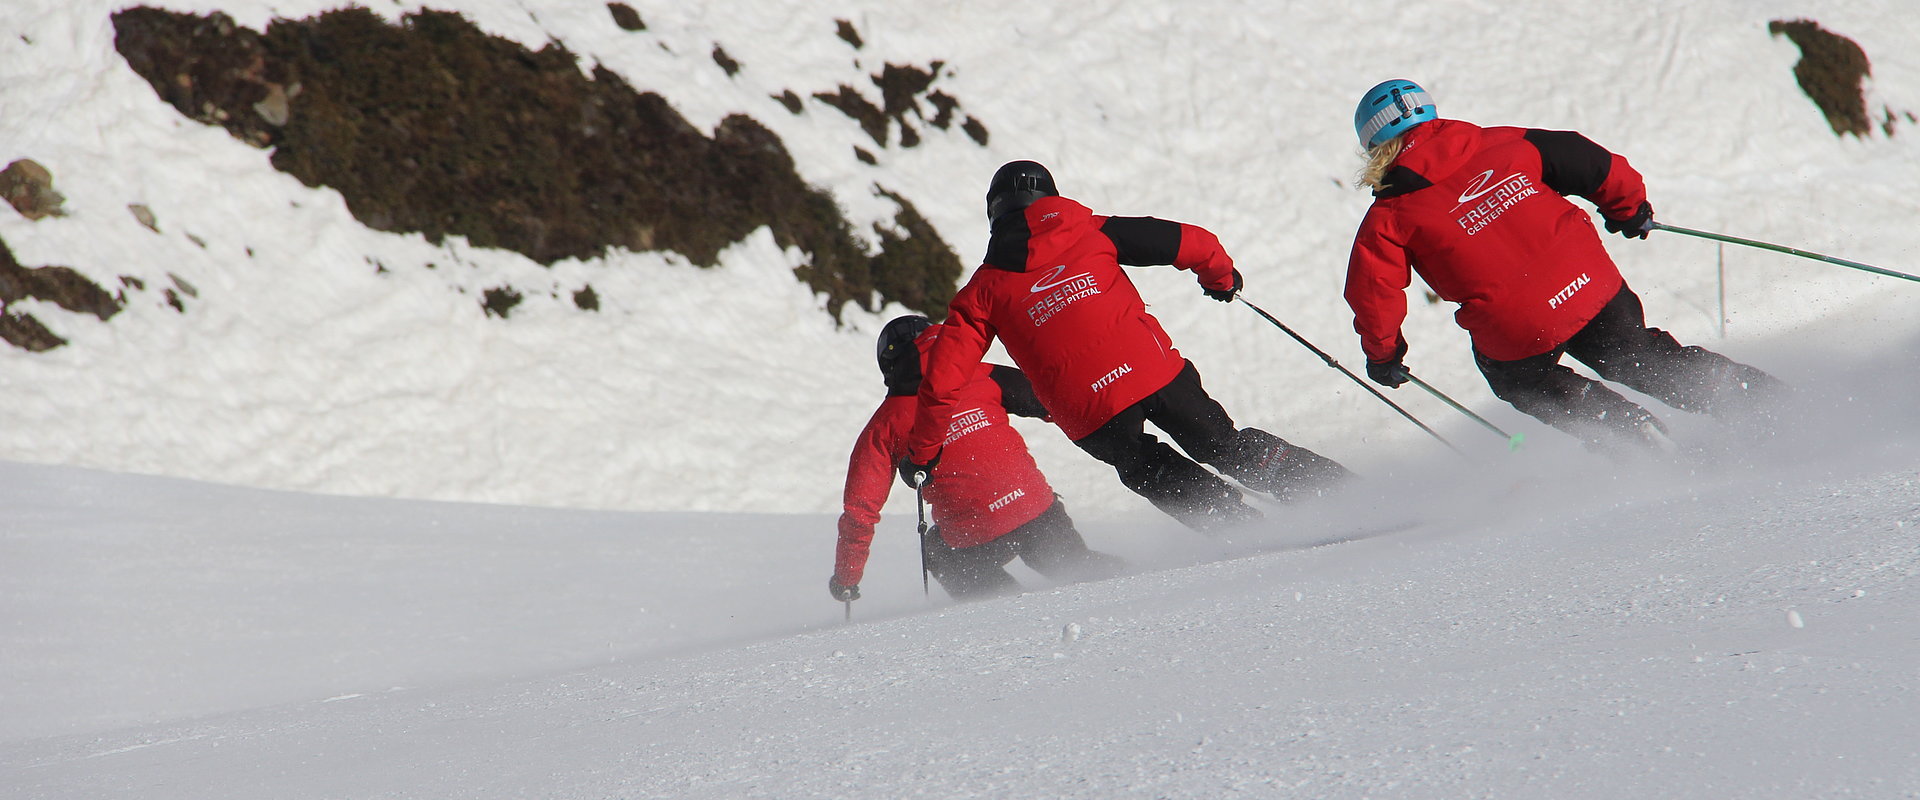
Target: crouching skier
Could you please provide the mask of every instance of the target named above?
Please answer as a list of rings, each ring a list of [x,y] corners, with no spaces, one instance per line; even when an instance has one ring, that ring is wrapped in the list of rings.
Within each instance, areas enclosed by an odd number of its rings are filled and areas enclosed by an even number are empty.
[[[1124,486],[1191,528],[1209,532],[1260,518],[1237,488],[1196,462],[1207,463],[1251,489],[1285,500],[1314,496],[1351,477],[1337,462],[1258,428],[1240,427],[1203,386],[1198,369],[1177,350],[1121,266],[1170,265],[1193,272],[1209,298],[1231,302],[1243,280],[1215,235],[1197,226],[1148,217],[1101,216],[1058,193],[1052,175],[1039,163],[1018,160],[1002,166],[989,183],[985,205],[992,232],[984,262],[949,304],[948,330],[931,353],[902,478],[919,471],[941,477],[940,436],[946,419],[965,406],[956,392],[998,338],[1064,433],[1087,453],[1113,467]],[[1184,454],[1144,430],[1148,422],[1167,434]]]
[[[1022,372],[1011,367],[979,364],[958,391],[961,400],[947,430],[938,479],[925,481],[920,489],[931,508],[935,526],[922,543],[929,572],[954,599],[969,600],[1020,591],[1021,585],[1003,568],[1017,556],[1042,576],[1059,581],[1095,580],[1119,575],[1126,566],[1120,558],[1090,550],[1008,419],[1008,412],[1044,419],[1045,413]],[[916,409],[924,353],[943,330],[924,316],[903,316],[886,324],[877,343],[877,357],[888,394],[855,443],[846,478],[835,565],[828,587],[835,600],[857,600],[876,522],[886,502]]]

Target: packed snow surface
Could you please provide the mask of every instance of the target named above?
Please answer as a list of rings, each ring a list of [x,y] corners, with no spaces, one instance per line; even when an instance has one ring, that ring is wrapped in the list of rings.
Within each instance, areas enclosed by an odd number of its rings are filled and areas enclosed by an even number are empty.
[[[627,252],[545,268],[516,255],[367,230],[334,194],[272,171],[265,153],[178,116],[116,56],[104,0],[14,0],[0,7],[0,155],[51,168],[69,214],[33,222],[0,208],[0,235],[24,265],[66,264],[103,284],[192,285],[182,313],[147,293],[107,323],[22,301],[70,343],[45,354],[0,349],[8,412],[0,452],[0,794],[20,798],[669,797],[1903,797],[1920,795],[1919,416],[1913,412],[1920,284],[1673,234],[1607,242],[1659,327],[1779,375],[1797,388],[1782,429],[1758,442],[1657,404],[1687,452],[1669,461],[1619,463],[1591,455],[1489,397],[1447,306],[1413,301],[1410,366],[1495,424],[1528,437],[1520,451],[1411,387],[1388,393],[1465,452],[1444,448],[1246,309],[1211,302],[1174,269],[1134,273],[1156,314],[1233,415],[1340,459],[1365,477],[1348,492],[1270,511],[1265,526],[1207,539],[1164,519],[1046,425],[1021,427],[1090,543],[1134,563],[1118,580],[1054,587],[1021,570],[1028,594],[960,606],[920,584],[910,494],[895,493],[859,601],[845,608],[825,593],[842,471],[852,438],[881,397],[870,341],[895,308],[833,319],[789,272],[804,258],[755,233],[706,271],[670,254]],[[1340,292],[1347,246],[1364,207],[1349,119],[1357,93],[1387,76],[1419,80],[1454,118],[1580,131],[1633,160],[1663,220],[1920,273],[1911,243],[1920,163],[1904,114],[1920,106],[1920,24],[1903,3],[1723,1],[1637,7],[1587,3],[879,3],[635,3],[648,29],[621,31],[600,4],[449,0],[432,4],[534,48],[552,40],[666,98],[698,128],[746,112],[779,133],[806,179],[834,193],[858,228],[892,218],[876,184],[902,193],[968,262],[985,247],[980,191],[998,163],[1035,157],[1096,211],[1177,218],[1218,232],[1248,279],[1248,297],[1351,367],[1361,362]],[[991,129],[990,145],[930,128],[921,146],[875,148],[852,120],[814,101],[794,116],[770,96],[860,85],[886,64],[941,62],[944,88]],[[1838,139],[1791,78],[1800,51],[1765,24],[1802,16],[1855,40],[1874,61],[1866,99],[1895,118],[1895,135]],[[503,281],[596,286],[600,313],[534,294],[506,321],[481,314],[477,291]],[[339,5],[319,0],[155,2],[261,26]],[[731,78],[707,56],[717,43],[744,66]],[[839,18],[859,28],[861,50],[833,35]],[[127,204],[153,208],[160,232],[136,223]],[[421,4],[379,2],[372,9],[395,20]]]

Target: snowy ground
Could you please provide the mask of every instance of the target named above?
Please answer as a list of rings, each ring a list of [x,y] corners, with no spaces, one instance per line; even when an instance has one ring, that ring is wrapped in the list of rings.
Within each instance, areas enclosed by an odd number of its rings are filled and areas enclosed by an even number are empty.
[[[1920,791],[1920,624],[1912,613],[1920,564],[1920,429],[1904,404],[1910,385],[1851,394],[1844,426],[1809,428],[1762,446],[1618,472],[1583,457],[1500,456],[1469,472],[1439,461],[1285,514],[1270,528],[1215,542],[1151,520],[1085,526],[1095,544],[1133,559],[1140,572],[1108,582],[1035,591],[963,607],[920,595],[908,521],[885,526],[852,624],[824,594],[828,517],[564,511],[286,494],[19,464],[3,469],[5,657],[0,659],[0,781],[20,798],[643,797],[1911,797]]]
[[[197,286],[185,315],[147,297],[107,324],[25,304],[73,343],[46,355],[1,350],[0,518],[0,796],[29,798],[660,797],[1920,797],[1920,626],[1917,622],[1920,285],[1756,251],[1727,248],[1727,335],[1721,339],[1716,246],[1671,235],[1609,243],[1660,326],[1777,373],[1801,388],[1798,412],[1772,442],[1734,445],[1710,422],[1669,414],[1693,454],[1679,464],[1623,467],[1592,458],[1487,397],[1446,308],[1415,303],[1412,367],[1530,442],[1519,454],[1412,388],[1392,395],[1470,453],[1463,463],[1247,311],[1210,302],[1172,270],[1137,275],[1156,312],[1234,413],[1344,459],[1368,478],[1350,494],[1275,513],[1271,529],[1210,541],[1164,521],[1047,427],[1023,427],[1092,543],[1133,560],[1133,576],[964,606],[920,594],[908,501],[890,508],[851,625],[825,593],[842,464],[878,394],[869,342],[888,314],[852,314],[840,330],[786,273],[796,258],[755,235],[709,272],[651,253],[541,268],[516,257],[365,231],[334,196],[270,171],[264,154],[181,119],[113,56],[106,1],[17,0],[0,7],[0,154],[52,167],[70,216],[33,223],[0,209],[0,234],[24,263]],[[872,184],[901,190],[967,259],[985,242],[977,189],[1000,161],[1035,156],[1098,210],[1179,217],[1217,230],[1248,273],[1250,297],[1353,367],[1359,360],[1338,293],[1345,250],[1366,198],[1352,188],[1350,110],[1355,93],[1392,74],[1426,83],[1449,116],[1584,131],[1635,160],[1667,222],[1767,239],[1912,272],[1919,133],[1839,141],[1790,79],[1796,48],[1764,34],[1767,19],[1807,16],[1860,42],[1874,61],[1874,107],[1920,110],[1920,20],[1894,2],[1703,2],[1634,12],[1611,4],[1157,4],[639,3],[648,32],[620,32],[596,4],[447,0],[487,29],[536,46],[550,37],[664,95],[700,127],[740,110],[765,121],[858,222],[889,215]],[[938,61],[953,70],[941,83],[994,131],[987,149],[957,133],[859,164],[857,125],[821,105],[793,117],[767,96],[861,80],[884,64]],[[507,322],[487,318],[424,262],[460,264],[468,291],[502,280],[593,281],[602,315],[532,299]],[[317,0],[160,2],[261,24],[335,5]],[[717,42],[745,66],[730,80],[706,56]],[[849,18],[869,44],[856,54],[831,31]],[[151,205],[164,233],[139,228],[124,206]]]

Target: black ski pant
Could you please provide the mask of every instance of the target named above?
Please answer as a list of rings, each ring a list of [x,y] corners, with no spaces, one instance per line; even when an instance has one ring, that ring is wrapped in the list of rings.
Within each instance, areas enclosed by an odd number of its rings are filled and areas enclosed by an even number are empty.
[[[1127,567],[1121,558],[1089,549],[1058,498],[1037,517],[994,541],[966,548],[952,548],[932,532],[922,541],[929,572],[955,600],[969,600],[1020,592],[1020,583],[1004,569],[1017,556],[1039,574],[1055,581],[1075,582],[1116,577]]]
[[[1784,390],[1783,383],[1766,373],[1697,346],[1682,346],[1667,332],[1646,326],[1642,301],[1625,285],[1594,319],[1560,346],[1540,355],[1512,361],[1493,360],[1475,350],[1475,361],[1495,395],[1519,410],[1605,450],[1622,441],[1644,442],[1643,424],[1659,424],[1651,413],[1603,384],[1590,380],[1559,362],[1563,353],[1590,367],[1604,379],[1618,382],[1681,410],[1709,414],[1733,423],[1746,423]]]
[[[1260,518],[1259,512],[1247,504],[1239,490],[1195,461],[1209,464],[1251,488],[1287,500],[1312,495],[1350,476],[1343,465],[1258,428],[1238,428],[1223,407],[1207,394],[1196,367],[1189,360],[1179,374],[1164,387],[1121,412],[1092,433],[1074,442],[1083,450],[1115,468],[1122,484],[1186,525],[1204,532]],[[1144,430],[1147,422],[1154,424],[1193,458],[1188,458]]]

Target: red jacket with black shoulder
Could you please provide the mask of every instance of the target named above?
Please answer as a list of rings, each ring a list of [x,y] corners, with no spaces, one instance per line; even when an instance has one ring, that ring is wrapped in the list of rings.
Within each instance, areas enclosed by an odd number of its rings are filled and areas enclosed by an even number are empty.
[[[1441,298],[1460,304],[1455,321],[1470,333],[1475,350],[1495,360],[1515,360],[1544,353],[1560,346],[1586,325],[1625,283],[1603,245],[1588,213],[1563,197],[1572,194],[1589,200],[1609,219],[1629,219],[1647,198],[1643,178],[1623,158],[1572,132],[1504,127],[1485,127],[1443,118],[1414,127],[1359,228],[1351,251],[1345,291],[1366,358],[1376,362],[1391,358],[1401,340],[1400,327],[1406,313],[1406,290],[1415,271]]]
[[[919,464],[939,453],[942,428],[959,404],[959,391],[996,337],[1024,373],[1056,423],[1071,440],[1089,435],[1119,412],[1169,384],[1186,363],[1120,266],[1170,265],[1193,271],[1205,288],[1226,289],[1233,284],[1233,264],[1215,236],[1201,227],[1148,217],[1095,216],[1085,205],[1063,197],[1043,197],[1019,213],[1008,213],[995,221],[986,259],[951,301],[945,331],[932,351],[920,395],[920,409],[909,443],[909,452]]]
[[[1044,417],[1045,413],[1020,370],[978,362],[956,394],[958,401],[944,433],[945,448],[934,479],[921,489],[943,540],[954,548],[966,548],[991,542],[1036,518],[1055,501],[1055,494],[1030,454],[1023,438],[1009,423],[1009,411],[1025,416]],[[918,402],[914,394],[902,394],[887,396],[857,438],[849,461],[838,528],[835,575],[842,585],[858,585],[864,572],[876,523],[896,481],[896,466],[906,450],[906,440]],[[945,328],[936,324],[918,338],[923,353]]]

